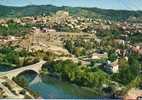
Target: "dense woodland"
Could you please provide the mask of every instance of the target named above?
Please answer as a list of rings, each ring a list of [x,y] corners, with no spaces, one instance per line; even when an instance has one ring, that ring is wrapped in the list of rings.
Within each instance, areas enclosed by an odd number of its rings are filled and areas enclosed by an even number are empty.
[[[1,4],[0,9],[0,17],[2,18],[11,17],[15,17],[32,16],[49,15],[55,14],[56,12],[60,10],[64,10],[68,11],[71,15],[76,16],[81,16],[93,18],[99,18],[112,20],[119,21],[117,20],[121,21],[129,19],[130,21],[130,18],[135,17],[141,18],[140,17],[142,16],[142,12],[140,11],[133,11],[117,10],[107,10],[95,8],[88,8],[72,7],[66,7],[68,6],[58,7],[50,5],[34,6],[35,5],[30,6],[20,7],[12,7],[2,6]],[[131,20],[132,22],[132,19]]]

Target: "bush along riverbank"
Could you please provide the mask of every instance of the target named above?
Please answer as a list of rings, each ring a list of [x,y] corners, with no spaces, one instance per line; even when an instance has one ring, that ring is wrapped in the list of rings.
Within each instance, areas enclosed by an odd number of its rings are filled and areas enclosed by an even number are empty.
[[[49,63],[44,65],[43,68],[41,72],[41,76],[44,77],[45,80],[47,74],[47,76],[50,76],[55,77],[64,81],[68,81],[69,82],[77,85],[81,87],[83,87],[92,91],[93,91],[95,96],[109,96],[113,98],[115,98],[114,95],[115,91],[114,90],[116,89],[112,89],[116,86],[112,86],[112,82],[110,76],[106,73],[100,69],[98,68],[92,68],[87,66],[83,66],[81,65],[68,60],[64,61],[53,61]]]

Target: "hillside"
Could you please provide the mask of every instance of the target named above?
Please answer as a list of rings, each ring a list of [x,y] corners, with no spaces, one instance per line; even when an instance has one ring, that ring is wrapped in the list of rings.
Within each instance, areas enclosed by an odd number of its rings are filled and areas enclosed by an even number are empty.
[[[53,14],[59,10],[64,10],[69,11],[71,15],[76,16],[81,16],[95,18],[93,17],[98,18],[114,20],[125,20],[131,17],[141,17],[142,15],[142,11],[134,11],[118,10],[108,10],[96,8],[89,8],[73,7],[66,7],[68,6],[58,7],[50,5],[46,5],[36,6],[34,5],[22,7],[14,7],[4,6],[0,5],[0,16],[1,18],[10,17],[15,17],[32,16],[47,15],[51,15]]]

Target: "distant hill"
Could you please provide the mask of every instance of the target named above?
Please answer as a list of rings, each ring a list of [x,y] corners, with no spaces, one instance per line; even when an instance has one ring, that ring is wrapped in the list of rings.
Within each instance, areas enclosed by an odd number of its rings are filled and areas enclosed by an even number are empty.
[[[129,18],[138,17],[142,17],[142,11],[134,11],[118,10],[110,10],[95,8],[90,8],[74,7],[66,7],[68,6],[58,7],[50,5],[46,5],[36,6],[34,5],[22,7],[12,7],[0,5],[0,18],[11,17],[17,17],[32,16],[47,15],[51,15],[55,13],[59,10],[64,10],[69,11],[71,15],[76,16],[81,16],[94,18],[98,18],[114,20],[127,20]]]

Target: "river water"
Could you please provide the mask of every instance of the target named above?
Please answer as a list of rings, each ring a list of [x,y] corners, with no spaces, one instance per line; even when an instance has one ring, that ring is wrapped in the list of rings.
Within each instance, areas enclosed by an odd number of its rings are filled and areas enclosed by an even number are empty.
[[[38,75],[36,73],[30,72],[23,72],[25,73],[21,73],[18,77],[24,77],[24,79],[26,79],[28,83],[29,88],[30,88],[34,91],[38,93],[39,93],[40,96],[44,99],[85,99],[98,98],[95,94],[95,93],[90,90],[83,88],[80,87],[74,84],[73,84],[59,80],[52,77],[46,76],[48,77],[42,78]],[[11,69],[9,69],[4,66],[2,67],[0,67],[0,72],[2,72],[10,70]]]
[[[26,73],[22,73],[24,74],[17,76],[19,77],[21,76],[26,78],[27,81],[28,79],[28,84],[29,88],[30,88],[34,91],[39,93],[42,98],[47,99],[74,99],[87,98],[85,99],[92,98],[96,98],[96,97],[95,93],[87,89],[82,88],[76,85],[56,79],[52,77],[46,76],[45,78],[41,78],[39,75],[35,75],[35,74],[30,72],[30,73],[27,74],[27,71]]]
[[[76,98],[95,98],[95,93],[93,93],[93,92],[82,88],[73,84],[72,84],[58,80],[50,77],[46,78],[46,80],[42,80],[38,75],[36,78],[29,83],[29,87],[34,91],[38,92],[41,96],[42,98],[49,99],[49,98],[52,99],[64,99],[71,98],[69,99],[73,98],[71,99]]]

